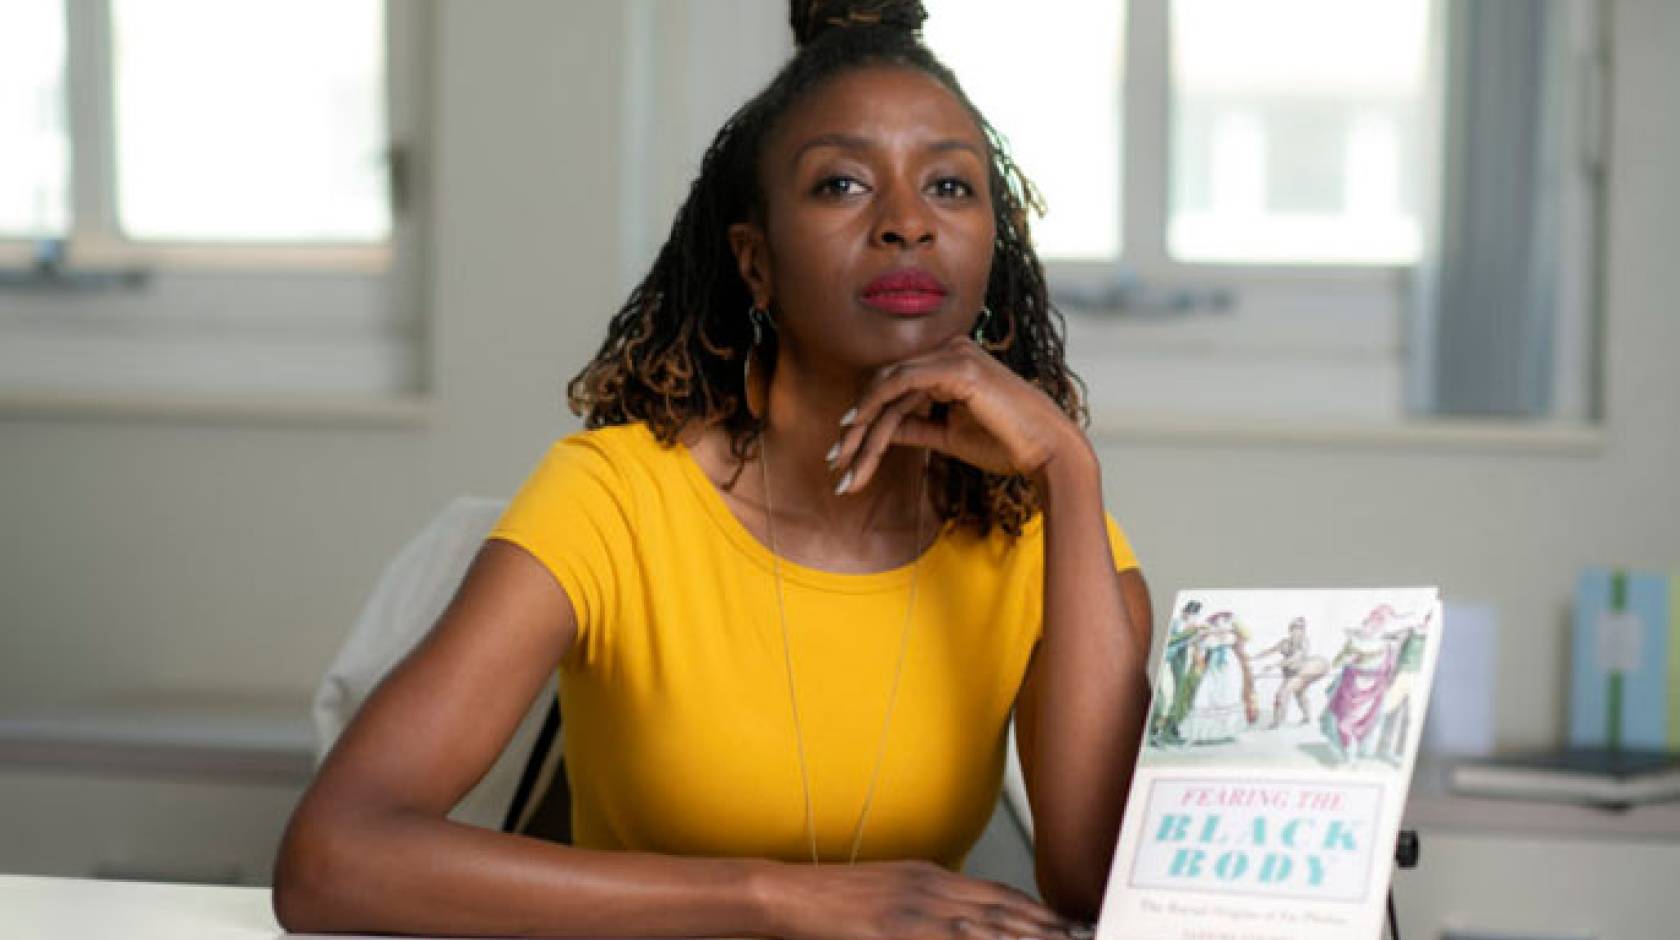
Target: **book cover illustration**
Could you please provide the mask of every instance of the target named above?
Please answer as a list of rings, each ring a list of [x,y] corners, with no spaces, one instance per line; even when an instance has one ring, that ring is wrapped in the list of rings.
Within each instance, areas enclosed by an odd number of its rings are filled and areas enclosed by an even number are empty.
[[[1434,588],[1321,591],[1188,591],[1180,594],[1161,646],[1146,736],[1136,767],[1098,930],[1099,940],[1127,937],[1257,940],[1379,936],[1395,845],[1439,646],[1441,608]]]

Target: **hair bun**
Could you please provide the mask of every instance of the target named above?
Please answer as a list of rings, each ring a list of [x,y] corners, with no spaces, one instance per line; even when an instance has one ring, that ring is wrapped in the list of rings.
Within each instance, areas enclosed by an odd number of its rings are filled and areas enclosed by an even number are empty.
[[[927,14],[920,0],[791,0],[791,20],[796,46],[804,48],[821,35],[835,29],[883,27],[918,34]]]

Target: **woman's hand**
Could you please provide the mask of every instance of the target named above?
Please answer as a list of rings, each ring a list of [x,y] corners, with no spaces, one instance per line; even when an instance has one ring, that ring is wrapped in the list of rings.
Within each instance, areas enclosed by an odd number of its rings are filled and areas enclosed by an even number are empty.
[[[858,492],[870,482],[888,448],[894,445],[925,446],[992,473],[1037,477],[1066,448],[1085,445],[1078,427],[1052,399],[985,352],[968,336],[958,336],[930,353],[882,367],[847,419],[829,467],[842,475],[839,493]],[[940,420],[929,416],[935,403],[948,406]]]
[[[1089,938],[1089,930],[1069,921],[1012,887],[955,874],[926,860],[827,866],[778,865],[768,870],[760,892],[768,918],[767,929],[772,936],[797,940],[915,940],[919,938],[997,940]]]

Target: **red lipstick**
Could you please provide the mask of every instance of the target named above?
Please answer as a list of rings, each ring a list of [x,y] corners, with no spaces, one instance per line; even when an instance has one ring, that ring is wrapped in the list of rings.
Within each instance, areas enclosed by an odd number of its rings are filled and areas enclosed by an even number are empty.
[[[889,272],[874,279],[863,289],[862,298],[865,304],[890,314],[907,317],[918,316],[933,312],[943,303],[948,292],[944,284],[927,272],[917,268],[905,268]]]

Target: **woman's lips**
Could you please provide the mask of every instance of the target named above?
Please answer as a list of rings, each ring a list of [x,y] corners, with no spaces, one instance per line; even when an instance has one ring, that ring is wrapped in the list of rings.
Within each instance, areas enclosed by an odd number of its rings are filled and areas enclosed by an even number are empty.
[[[945,295],[941,293],[906,291],[892,291],[864,295],[864,302],[870,306],[891,314],[901,316],[918,316],[928,314],[939,308],[945,299]]]
[[[895,271],[877,277],[864,288],[862,299],[865,304],[887,313],[899,316],[918,316],[933,312],[943,304],[947,294],[945,286],[936,278],[924,271],[912,268]]]

